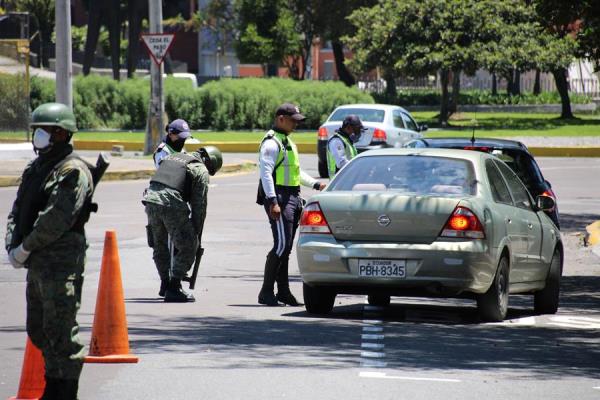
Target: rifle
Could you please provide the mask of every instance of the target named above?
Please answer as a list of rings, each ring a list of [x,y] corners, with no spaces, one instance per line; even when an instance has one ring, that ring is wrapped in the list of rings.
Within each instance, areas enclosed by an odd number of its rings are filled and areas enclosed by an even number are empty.
[[[198,272],[201,260],[204,253],[204,249],[201,243],[202,231],[198,236],[199,242],[194,263],[194,265],[191,276],[186,276],[181,280],[189,282],[189,289],[194,290]]]

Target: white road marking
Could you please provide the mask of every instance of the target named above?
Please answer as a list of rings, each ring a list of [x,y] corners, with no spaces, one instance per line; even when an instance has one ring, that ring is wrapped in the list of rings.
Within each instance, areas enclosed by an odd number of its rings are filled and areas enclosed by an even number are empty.
[[[370,368],[383,368],[387,367],[387,362],[383,361],[375,360],[369,359],[371,360],[361,360],[361,367]]]
[[[496,323],[491,323],[488,325],[511,325],[526,326],[535,325],[536,323],[536,318],[533,316],[531,317],[516,318],[514,319],[506,320],[502,322]]]
[[[382,349],[386,346],[382,343],[379,343],[363,342],[361,345],[362,348],[375,349]]]
[[[383,352],[364,351],[361,351],[361,357],[366,358],[385,358],[386,354]]]
[[[598,387],[593,387],[593,389],[600,390],[600,386]]]
[[[366,340],[382,340],[384,339],[384,335],[382,334],[362,334],[361,337],[361,339]]]
[[[427,381],[439,382],[458,383],[463,382],[457,379],[439,378],[410,377],[402,376],[390,376],[385,373],[368,371],[360,372],[359,376],[365,378],[391,379],[404,380]]]
[[[382,320],[372,320],[366,319],[368,320],[363,320],[363,324],[382,324]]]
[[[383,327],[377,326],[365,326],[362,328],[363,332],[381,332],[383,331]]]

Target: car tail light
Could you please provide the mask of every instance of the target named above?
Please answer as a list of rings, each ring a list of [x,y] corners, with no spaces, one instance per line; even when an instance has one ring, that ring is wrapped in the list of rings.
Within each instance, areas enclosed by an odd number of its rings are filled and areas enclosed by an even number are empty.
[[[318,131],[318,140],[327,140],[328,138],[328,133],[326,128],[324,127],[320,127]]]
[[[319,204],[316,202],[307,205],[304,209],[301,216],[300,223],[300,233],[317,233],[330,234],[331,232],[325,217],[320,208]]]
[[[479,151],[489,153],[491,149],[489,147],[471,146],[464,146],[463,148],[464,150],[468,150]]]
[[[476,215],[472,211],[465,207],[457,206],[446,223],[440,235],[442,237],[464,238],[479,239],[485,238],[483,227]]]
[[[377,128],[374,131],[372,138],[372,142],[386,142],[387,140],[387,136],[385,131],[381,129]]]

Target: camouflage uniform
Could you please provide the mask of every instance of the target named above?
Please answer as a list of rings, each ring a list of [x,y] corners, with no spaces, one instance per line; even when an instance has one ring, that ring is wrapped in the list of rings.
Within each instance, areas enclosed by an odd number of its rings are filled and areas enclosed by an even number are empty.
[[[146,190],[143,200],[151,229],[153,242],[153,258],[162,281],[171,278],[182,279],[191,267],[194,261],[198,242],[198,236],[202,231],[206,214],[209,179],[209,174],[205,166],[202,162],[187,164],[188,176],[191,182],[189,204],[183,197],[182,192],[157,182],[151,182],[150,187]],[[168,247],[167,235],[171,236],[173,244],[177,250],[171,267],[171,258]]]
[[[74,157],[62,162],[73,150],[70,144],[61,147],[57,146],[51,153],[41,155],[30,163],[24,171],[16,200],[8,217],[6,240],[7,251],[22,243],[31,253],[24,265],[28,268],[26,293],[27,303],[27,332],[32,342],[43,352],[47,377],[59,379],[77,380],[81,372],[84,348],[79,339],[76,315],[80,305],[86,250],[88,246],[80,217],[91,200],[93,189],[92,175],[84,162]],[[27,211],[24,199],[29,191],[36,193],[36,198],[48,198],[45,204],[38,204],[42,210],[37,215],[29,233],[21,222]]]

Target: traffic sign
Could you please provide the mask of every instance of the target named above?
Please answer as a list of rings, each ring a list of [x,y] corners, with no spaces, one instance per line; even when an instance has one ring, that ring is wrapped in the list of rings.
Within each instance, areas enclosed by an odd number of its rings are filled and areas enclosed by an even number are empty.
[[[157,64],[159,67],[173,42],[175,34],[169,33],[158,33],[156,34],[142,34],[141,36],[146,47],[150,55],[156,64]]]

